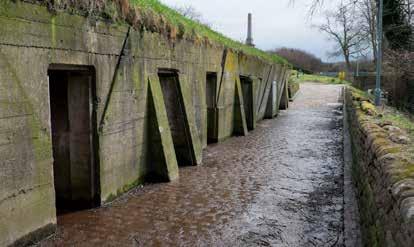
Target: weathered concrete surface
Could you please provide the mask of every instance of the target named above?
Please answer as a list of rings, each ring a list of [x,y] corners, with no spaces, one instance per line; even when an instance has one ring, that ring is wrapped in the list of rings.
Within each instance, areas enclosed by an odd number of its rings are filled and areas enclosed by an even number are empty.
[[[343,154],[342,123],[341,86],[329,85],[304,84],[302,92],[292,106],[291,111],[280,113],[280,119],[262,121],[254,132],[250,132],[248,136],[229,139],[223,143],[210,146],[204,152],[203,166],[183,168],[180,172],[180,179],[172,183],[149,185],[121,197],[112,204],[96,210],[68,214],[58,218],[59,227],[58,234],[40,244],[42,246],[222,246],[344,246],[343,231]]]

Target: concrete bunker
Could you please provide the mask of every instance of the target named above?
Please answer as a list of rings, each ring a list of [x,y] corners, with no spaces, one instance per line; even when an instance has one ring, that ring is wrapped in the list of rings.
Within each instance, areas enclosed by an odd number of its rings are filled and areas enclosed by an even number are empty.
[[[249,77],[244,76],[240,76],[241,87],[242,91],[243,99],[243,103],[245,114],[246,122],[248,130],[253,130],[254,128],[254,113],[255,115],[253,96],[253,80]]]
[[[181,89],[178,71],[167,69],[160,69],[158,73],[162,91],[170,129],[176,156],[177,162],[179,166],[186,166],[197,165],[196,158],[194,157],[191,139],[190,127],[188,121],[185,109],[183,95]]]
[[[93,67],[81,66],[51,65],[48,69],[50,106],[51,115],[50,119],[51,123],[53,158],[54,183],[56,199],[56,208],[58,214],[99,206],[99,174],[95,155],[96,135],[96,118],[93,107],[94,90],[95,86],[95,71]]]
[[[207,72],[206,77],[206,95],[207,117],[207,141],[208,143],[212,143],[217,142],[217,135],[218,135],[217,131],[218,124],[217,119],[218,121],[217,110],[217,73],[215,72]]]
[[[256,78],[263,76],[269,66],[279,66],[273,59],[261,58],[245,49],[235,49],[219,40],[211,39],[212,44],[193,42],[180,35],[174,40],[162,30],[152,30],[149,23],[135,23],[133,27],[122,19],[129,16],[119,13],[118,1],[114,2],[112,14],[119,17],[115,23],[106,15],[102,20],[99,6],[93,7],[93,22],[81,15],[83,5],[73,4],[68,0],[60,0],[56,6],[58,11],[51,11],[40,1],[16,1],[4,0],[0,8],[0,15],[5,26],[0,35],[3,42],[0,46],[0,83],[5,90],[0,90],[0,98],[5,99],[0,110],[3,119],[0,127],[2,147],[0,174],[6,174],[5,179],[0,179],[3,196],[0,211],[7,215],[0,220],[0,246],[7,246],[22,238],[30,240],[41,231],[56,223],[55,206],[55,194],[58,201],[58,212],[62,212],[60,205],[67,205],[64,199],[71,203],[79,197],[72,186],[72,155],[80,145],[70,145],[71,139],[67,136],[63,140],[64,145],[59,146],[59,135],[68,135],[71,122],[81,118],[79,113],[74,119],[69,108],[71,100],[68,96],[69,86],[78,76],[83,81],[92,74],[92,81],[89,87],[89,118],[82,122],[91,127],[84,132],[90,133],[89,144],[85,134],[81,139],[85,140],[85,146],[92,145],[83,155],[89,158],[85,168],[87,176],[84,183],[85,198],[87,206],[108,202],[138,184],[142,184],[151,173],[170,181],[179,178],[177,160],[157,68],[173,67],[185,73],[179,75],[179,90],[184,100],[185,126],[190,133],[192,154],[200,165],[202,156],[202,145],[207,139],[206,112],[204,99],[206,86],[201,84],[206,80],[206,71],[217,71],[216,139],[221,142],[233,135],[246,135],[247,131],[239,73]],[[85,64],[94,64],[96,71],[92,68],[81,66],[70,66],[50,67],[51,93],[47,85],[47,72],[49,64],[77,64],[81,62]],[[62,119],[58,114],[65,115],[66,132],[57,119]],[[278,78],[281,88],[286,78]],[[60,147],[67,151],[58,157]],[[152,14],[152,10],[144,8],[145,14]],[[36,30],[37,36],[26,30]],[[53,165],[53,150],[55,154],[55,169]],[[59,158],[64,167],[59,167]],[[55,139],[50,138],[53,130]],[[254,78],[253,89],[257,87]],[[51,101],[53,109],[48,109]],[[100,114],[96,122],[97,110]]]

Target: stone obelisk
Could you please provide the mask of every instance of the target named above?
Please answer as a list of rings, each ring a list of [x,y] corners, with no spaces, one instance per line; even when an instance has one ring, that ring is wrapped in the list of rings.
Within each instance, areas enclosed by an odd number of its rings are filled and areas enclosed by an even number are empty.
[[[250,12],[248,15],[248,32],[246,42],[246,44],[253,47],[255,46],[253,42],[252,27],[252,15]]]

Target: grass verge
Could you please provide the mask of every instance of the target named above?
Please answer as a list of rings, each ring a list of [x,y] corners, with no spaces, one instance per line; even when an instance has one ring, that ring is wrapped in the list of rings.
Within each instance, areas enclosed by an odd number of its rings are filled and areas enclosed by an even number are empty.
[[[338,78],[324,76],[313,74],[299,74],[299,77],[297,71],[294,71],[291,76],[291,79],[296,82],[300,83],[307,82],[321,83],[328,84],[351,84],[347,81],[338,79]]]
[[[412,114],[399,110],[393,106],[384,105],[380,107],[375,107],[377,114],[374,118],[377,123],[391,122],[393,126],[395,126],[405,130],[412,140],[414,140],[414,123]],[[352,90],[353,94],[357,97],[362,101],[368,101],[373,104],[374,100],[374,95],[368,93],[348,85],[348,87]]]

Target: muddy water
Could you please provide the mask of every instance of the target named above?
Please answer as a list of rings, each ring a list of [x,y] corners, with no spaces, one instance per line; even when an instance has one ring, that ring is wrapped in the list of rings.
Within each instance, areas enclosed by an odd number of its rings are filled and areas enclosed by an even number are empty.
[[[180,179],[174,183],[149,185],[135,190],[109,205],[96,210],[79,212],[62,216],[58,219],[59,229],[56,235],[40,244],[42,246],[343,246],[343,163],[342,124],[341,87],[330,85],[304,84],[301,93],[288,111],[281,113],[277,119],[262,121],[257,128],[246,137],[233,138],[223,143],[210,146],[205,150],[203,166],[180,168]]]

